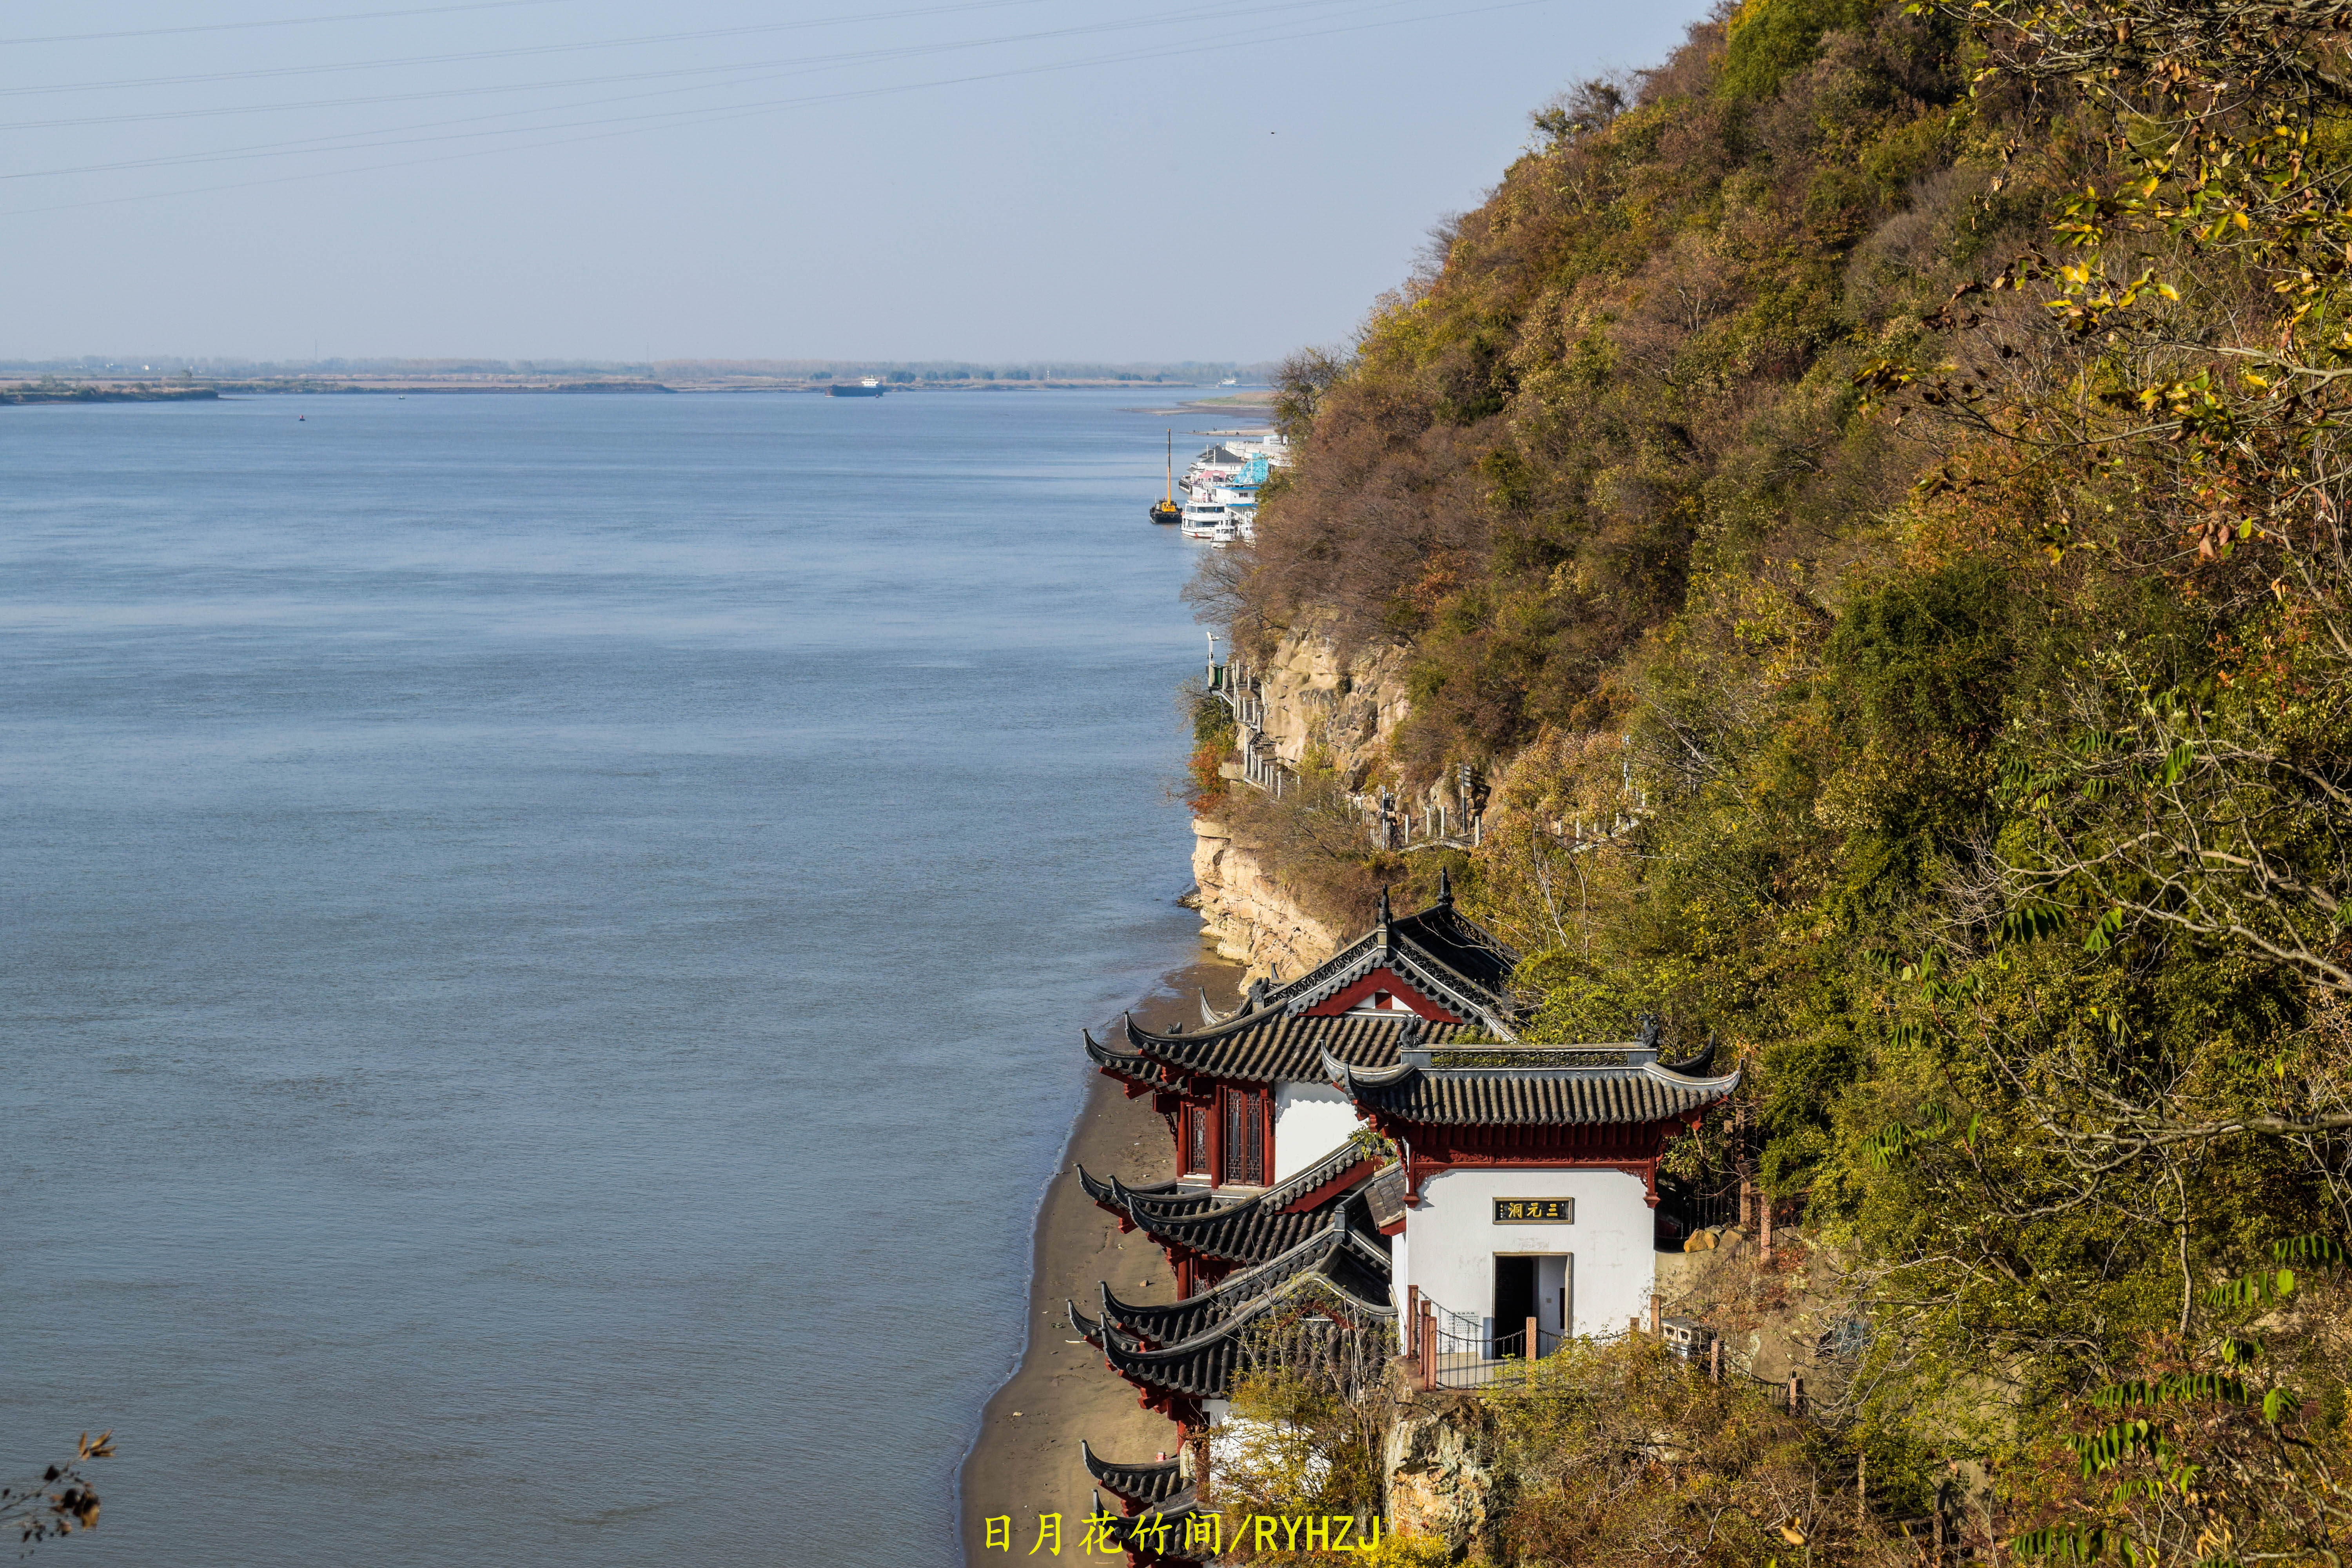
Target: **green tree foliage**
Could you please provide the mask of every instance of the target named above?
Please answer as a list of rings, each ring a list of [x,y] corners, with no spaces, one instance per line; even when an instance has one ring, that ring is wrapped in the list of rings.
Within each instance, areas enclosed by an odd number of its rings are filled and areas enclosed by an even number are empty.
[[[1749,1075],[1697,1152],[1748,1126],[1766,1186],[1793,1197],[1867,1303],[1872,1332],[1846,1419],[1938,1456],[1993,1462],[2024,1552],[2053,1559],[2334,1561],[2345,1540],[2347,1348],[2323,1301],[2352,1217],[2352,90],[2344,10],[2168,0],[1993,0],[1965,5],[1748,0],[1649,74],[1580,89],[1537,114],[1534,143],[1342,354],[1301,362],[1282,405],[1302,454],[1222,589],[1244,640],[1290,626],[1409,648],[1413,706],[1388,763],[1407,783],[1476,759],[1496,778],[1466,898],[1525,952],[1538,1038],[1617,1038],[1642,1012],[1665,1019],[1670,1049],[1717,1036]],[[1568,1541],[1526,1535],[1528,1558],[1584,1561]],[[1558,1459],[1549,1530],[1578,1510]]]
[[[1530,1387],[1490,1394],[1499,1467],[1518,1479],[1518,1495],[1500,1534],[1511,1561],[1630,1568],[1673,1563],[1695,1568],[1744,1568],[1770,1562],[1859,1564],[1916,1562],[1916,1552],[1877,1521],[1882,1513],[1916,1513],[1915,1500],[1898,1495],[1876,1513],[1857,1499],[1858,1460],[1864,1454],[1777,1404],[1770,1390],[1697,1376],[1654,1341],[1576,1344],[1541,1361]]]

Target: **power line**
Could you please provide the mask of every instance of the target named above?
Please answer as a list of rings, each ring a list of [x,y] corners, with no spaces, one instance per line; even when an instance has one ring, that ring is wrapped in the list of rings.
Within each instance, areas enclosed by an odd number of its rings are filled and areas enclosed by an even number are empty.
[[[150,28],[0,39],[0,47],[146,37],[390,18],[401,18],[501,9],[552,4],[570,4],[572,0],[476,0],[472,3],[409,9],[346,13],[325,16],[223,23],[188,25]]]
[[[26,131],[350,107],[513,92],[530,92],[701,76],[736,75],[824,61],[850,62],[903,58],[991,44],[1024,41],[1076,33],[1156,25],[1148,18],[1139,22],[1102,23],[982,39],[902,46],[825,56],[730,62],[727,64],[610,73],[585,77],[310,100],[274,104],[227,106],[55,119],[0,121],[0,132]],[[1298,5],[1259,5],[1234,12],[1201,13],[1203,16],[1270,14],[1300,8]],[[625,96],[546,107],[549,110],[602,101],[625,101]],[[1308,9],[1344,2],[1340,0],[1309,0]],[[1025,0],[992,0],[992,4],[1029,3]]]
[[[740,66],[698,69],[747,71],[786,64],[795,68],[717,83],[698,83],[644,93],[617,95],[399,126],[184,153],[0,174],[0,182],[331,152],[345,152],[413,142],[354,141],[364,137],[390,137],[530,114],[548,114],[688,92],[708,92],[836,68],[842,64],[910,58],[1068,37],[1176,26],[1242,16],[1262,17],[1276,12],[1328,10],[1339,5],[1363,10],[1391,9],[1412,0],[1384,0],[1367,7],[1359,0],[1297,0],[1272,6],[1252,1],[1248,4],[1192,9],[1115,23],[1101,23],[985,38],[864,51],[792,61],[745,62]],[[709,112],[706,110],[687,109],[646,115],[461,132],[445,137],[422,137],[412,141],[452,140],[474,136],[512,135]],[[688,73],[647,72],[603,79],[626,81]]]
[[[1227,37],[1215,42],[1175,48],[1141,50],[1037,66],[1015,68],[922,82],[839,91],[717,110],[682,110],[658,117],[671,121],[668,125],[629,124],[625,129],[601,131],[512,146],[487,148],[184,189],[22,208],[0,209],[0,216],[27,216],[260,187],[587,142],[687,125],[719,123],[786,110],[1148,59],[1162,59],[1229,50],[1244,39]],[[1504,0],[1493,4],[1383,21],[1260,37],[1247,42],[1282,43],[1524,8],[1551,0]],[[539,127],[510,133],[526,134],[553,127]],[[632,121],[653,117],[625,117]]]
[[[764,34],[843,25],[928,16],[1041,3],[1037,0],[963,0],[960,3],[882,13],[869,13],[589,41],[508,47],[503,48],[243,70],[104,81],[0,88],[0,96],[42,95],[78,91],[114,90],[311,75],[588,51]]]

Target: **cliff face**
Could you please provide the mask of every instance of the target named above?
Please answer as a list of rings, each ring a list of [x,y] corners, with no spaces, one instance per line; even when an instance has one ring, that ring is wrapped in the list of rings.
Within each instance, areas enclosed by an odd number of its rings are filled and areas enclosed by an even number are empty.
[[[1310,634],[1286,634],[1265,662],[1250,668],[1263,705],[1257,728],[1261,742],[1286,768],[1328,767],[1351,787],[1360,787],[1384,760],[1388,739],[1410,708],[1401,648],[1369,649],[1344,660],[1330,640]],[[1261,856],[1223,819],[1196,817],[1193,875],[1198,885],[1204,939],[1220,956],[1244,964],[1253,978],[1278,966],[1286,976],[1297,976],[1328,956],[1350,935],[1314,916],[1272,876]],[[1225,769],[1231,790],[1250,790],[1236,764]]]
[[[1388,1480],[1387,1511],[1392,1533],[1442,1539],[1457,1560],[1492,1542],[1491,1536],[1502,1501],[1486,1415],[1474,1395],[1455,1394],[1419,1396],[1401,1408],[1385,1433],[1382,1459]]]
[[[1196,817],[1192,869],[1199,891],[1204,942],[1213,946],[1219,956],[1245,965],[1247,978],[1262,977],[1277,966],[1285,977],[1297,977],[1333,953],[1347,937],[1307,914],[1280,889],[1246,846],[1235,840],[1225,826],[1213,818]]]
[[[1343,660],[1334,644],[1318,635],[1294,633],[1284,636],[1266,662],[1249,670],[1260,682],[1265,709],[1261,731],[1284,763],[1295,769],[1309,760],[1328,766],[1353,788],[1360,788],[1369,773],[1385,758],[1388,739],[1411,709],[1411,699],[1404,681],[1404,649],[1393,647],[1360,650],[1352,659]]]

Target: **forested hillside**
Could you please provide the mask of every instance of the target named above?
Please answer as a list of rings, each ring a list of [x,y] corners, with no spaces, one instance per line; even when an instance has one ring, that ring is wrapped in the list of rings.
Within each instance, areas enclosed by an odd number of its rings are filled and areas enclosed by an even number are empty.
[[[1838,1270],[1865,1326],[1839,1437],[1892,1486],[1925,1496],[1957,1460],[1990,1466],[2003,1500],[2004,1555],[2335,1563],[2352,1532],[2342,1245],[2352,1230],[2352,620],[2347,614],[2345,410],[2352,405],[2352,5],[1990,0],[1972,6],[1746,0],[1647,74],[1581,87],[1534,116],[1532,144],[1345,349],[1293,360],[1281,410],[1301,456],[1266,502],[1257,546],[1220,558],[1199,592],[1245,651],[1291,631],[1409,649],[1412,701],[1382,776],[1408,787],[1471,765],[1487,799],[1487,842],[1456,869],[1479,913],[1521,945],[1544,1039],[1618,1039],[1652,1012],[1677,1042],[1726,1041],[1749,1074],[1738,1104],[1675,1154],[1688,1171],[1733,1159],[1736,1133]],[[1582,1529],[1574,1429],[1608,1442],[1591,1410],[1552,1423],[1506,1540],[1525,1562],[1620,1562]],[[1334,862],[1310,890],[1434,876],[1434,866],[1360,853],[1344,834],[1290,833]],[[1241,814],[1270,836],[1368,779],[1314,779],[1296,799]],[[1758,1562],[1728,1534],[1688,1555],[1622,1561]],[[1622,1455],[1624,1488],[1662,1461]]]

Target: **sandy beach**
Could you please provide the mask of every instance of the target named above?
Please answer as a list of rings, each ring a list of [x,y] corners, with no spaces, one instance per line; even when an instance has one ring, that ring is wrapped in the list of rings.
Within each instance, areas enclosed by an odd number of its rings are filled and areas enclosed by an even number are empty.
[[[1102,1279],[1129,1300],[1173,1300],[1173,1276],[1160,1249],[1140,1233],[1119,1236],[1114,1219],[1088,1201],[1068,1172],[1073,1164],[1137,1183],[1165,1180],[1173,1152],[1166,1125],[1146,1099],[1128,1100],[1118,1084],[1096,1072],[1072,1042],[1072,1070],[1093,1079],[1056,1178],[1040,1210],[1033,1243],[1028,1342],[1018,1369],[984,1408],[981,1430],[962,1471],[961,1496],[965,1560],[973,1563],[1003,1560],[1002,1552],[983,1552],[985,1519],[1010,1516],[1017,1556],[1037,1541],[1039,1514],[1063,1513],[1066,1550],[1077,1546],[1094,1486],[1079,1458],[1082,1437],[1107,1458],[1133,1461],[1174,1450],[1177,1428],[1162,1416],[1141,1408],[1132,1387],[1105,1367],[1099,1352],[1070,1331],[1064,1302],[1075,1299],[1087,1310]],[[1198,1020],[1198,988],[1205,986],[1218,1005],[1230,1005],[1241,971],[1234,965],[1206,962],[1170,974],[1135,1010],[1154,1024]]]

